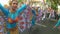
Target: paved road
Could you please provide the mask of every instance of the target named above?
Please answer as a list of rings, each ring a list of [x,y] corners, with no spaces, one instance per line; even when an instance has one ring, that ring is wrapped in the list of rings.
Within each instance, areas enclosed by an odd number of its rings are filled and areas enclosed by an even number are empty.
[[[56,28],[54,30],[53,27],[56,23],[58,21],[52,20],[45,20],[43,21],[38,22],[40,23],[36,23],[35,27],[34,25],[33,28],[32,27],[29,31],[27,30],[23,33],[20,34],[60,34],[60,30]]]

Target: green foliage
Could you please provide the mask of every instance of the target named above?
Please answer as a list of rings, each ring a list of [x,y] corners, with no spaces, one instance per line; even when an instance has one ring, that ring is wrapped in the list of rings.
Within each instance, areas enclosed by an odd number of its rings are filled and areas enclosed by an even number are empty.
[[[58,4],[58,0],[47,0],[47,2],[51,2],[51,8],[54,8],[52,9],[57,10],[58,9],[57,4]]]
[[[22,0],[18,0],[18,2],[22,2]]]
[[[57,3],[58,5],[57,0],[51,0],[51,7],[55,10],[59,9],[58,8]]]

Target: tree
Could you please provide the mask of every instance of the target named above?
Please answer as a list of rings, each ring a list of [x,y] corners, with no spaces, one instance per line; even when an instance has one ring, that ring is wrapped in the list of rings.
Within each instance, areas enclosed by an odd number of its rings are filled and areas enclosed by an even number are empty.
[[[51,7],[55,10],[59,9],[58,8],[58,1],[56,0],[51,0]]]
[[[51,8],[55,10],[59,9],[58,8],[58,0],[51,0],[47,0],[48,3],[50,1],[51,3]]]

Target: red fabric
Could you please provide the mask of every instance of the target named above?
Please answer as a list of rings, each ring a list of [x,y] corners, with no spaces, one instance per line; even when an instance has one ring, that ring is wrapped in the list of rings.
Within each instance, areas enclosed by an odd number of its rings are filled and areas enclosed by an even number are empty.
[[[20,26],[21,29],[24,29],[24,26]]]
[[[13,20],[10,18],[8,18],[8,22],[11,23],[13,23]]]
[[[19,18],[18,17],[14,20],[13,20],[10,18],[8,18],[8,22],[11,23],[13,23],[18,22]]]
[[[18,22],[19,18],[17,17],[14,21],[14,22]]]
[[[25,22],[20,22],[21,25],[25,24],[23,23]]]
[[[20,20],[24,19],[20,16],[19,19]]]

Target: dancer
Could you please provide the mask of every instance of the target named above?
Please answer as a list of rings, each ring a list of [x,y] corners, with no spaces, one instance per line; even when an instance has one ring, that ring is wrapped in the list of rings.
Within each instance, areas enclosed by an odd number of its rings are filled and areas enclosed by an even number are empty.
[[[56,27],[60,28],[60,17],[58,21],[56,24],[53,28],[57,28]]]
[[[2,16],[0,16],[0,34],[4,34],[4,18],[3,20]]]
[[[32,25],[33,26],[34,26],[36,21],[36,9],[35,11],[34,7],[32,7],[32,16],[33,14],[32,19],[32,23],[31,21]]]
[[[38,11],[37,20],[35,21],[39,22],[41,20],[42,16],[42,12],[43,12],[41,8],[39,6]]]
[[[26,8],[29,3],[28,1],[27,3],[22,5],[19,9],[17,9],[18,3],[18,1],[16,0],[12,0],[12,2],[10,10],[5,9],[0,3],[0,8],[4,14],[8,19],[8,22],[6,24],[7,30],[8,28],[8,33],[6,34],[19,34],[17,26],[16,22],[17,23],[19,19],[18,18],[19,13],[20,13]]]
[[[23,32],[26,28],[26,23],[24,15],[25,16],[24,12],[23,11],[22,14],[21,12],[19,16],[18,27],[20,32]]]

